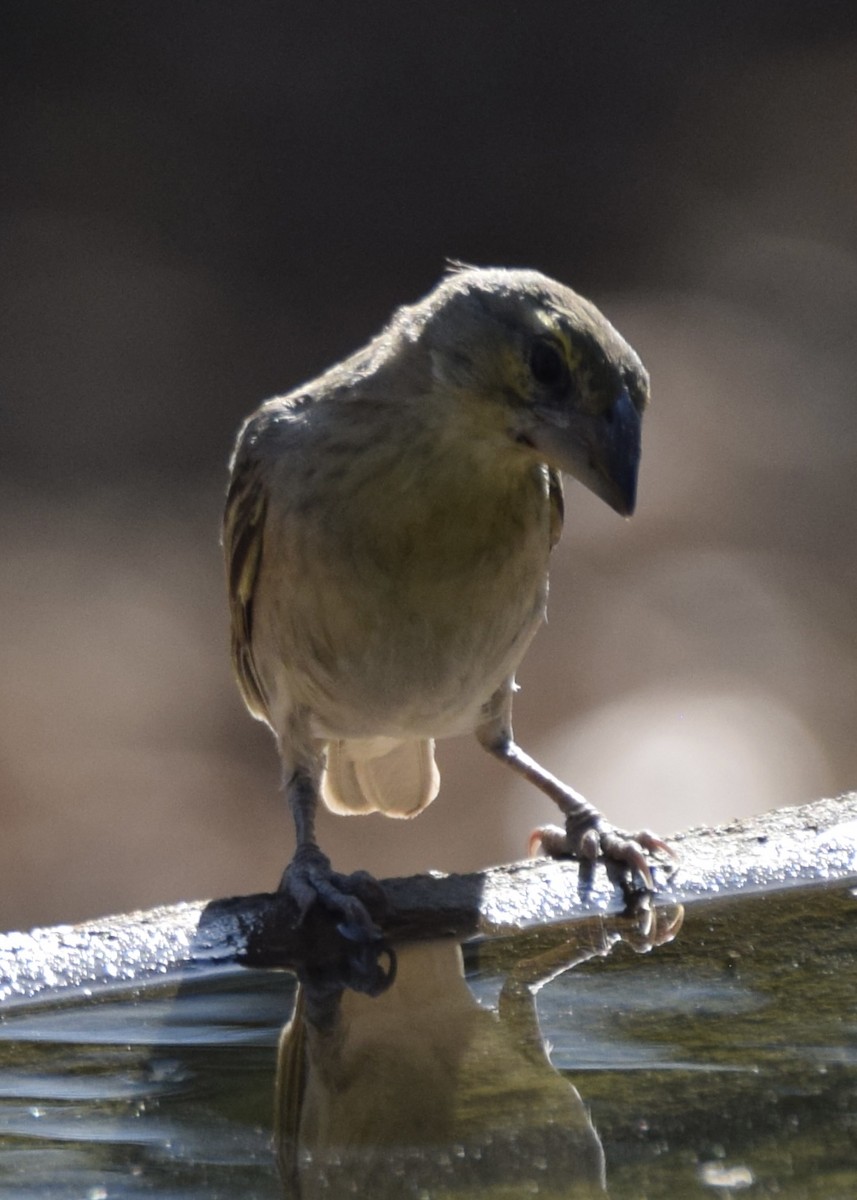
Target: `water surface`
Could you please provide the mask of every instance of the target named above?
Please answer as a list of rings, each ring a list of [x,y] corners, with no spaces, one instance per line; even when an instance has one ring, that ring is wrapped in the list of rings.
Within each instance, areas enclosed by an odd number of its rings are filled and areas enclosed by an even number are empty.
[[[437,942],[400,948],[397,983],[377,999],[330,987],[303,997],[292,1025],[297,983],[289,972],[226,966],[192,970],[159,983],[7,1002],[0,1012],[0,1196],[102,1200],[111,1197],[465,1197],[704,1197],[736,1195],[853,1200],[857,1190],[857,880],[692,904],[662,908],[651,931],[623,919],[599,917],[474,943]]]

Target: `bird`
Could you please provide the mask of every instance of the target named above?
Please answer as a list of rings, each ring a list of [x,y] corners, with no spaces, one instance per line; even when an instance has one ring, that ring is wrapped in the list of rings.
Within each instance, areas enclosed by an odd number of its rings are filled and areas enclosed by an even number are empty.
[[[648,891],[654,887],[648,856],[671,849],[649,829],[630,835],[615,829],[597,808],[531,758],[514,740],[511,718],[516,669],[545,617],[550,557],[565,520],[562,474],[571,476],[625,518],[635,510],[643,414],[649,399],[649,376],[639,357],[592,302],[537,270],[455,264],[421,301],[398,308],[377,337],[311,381],[264,403],[242,424],[233,453],[222,530],[231,620],[232,659],[239,687],[250,713],[270,726],[277,743],[297,844],[278,889],[293,899],[301,919],[317,905],[335,915],[344,934],[357,940],[378,934],[366,904],[375,883],[367,872],[338,873],[316,840],[315,819],[319,800],[335,813],[413,818],[439,793],[435,740],[466,734],[557,803],[565,825],[535,831],[533,849],[591,863],[601,856]]]

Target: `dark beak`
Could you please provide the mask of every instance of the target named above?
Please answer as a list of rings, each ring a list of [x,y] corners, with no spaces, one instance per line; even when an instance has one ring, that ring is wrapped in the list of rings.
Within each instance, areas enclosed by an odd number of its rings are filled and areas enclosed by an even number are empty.
[[[538,423],[531,439],[537,450],[543,453],[548,464],[574,477],[621,515],[629,516],[634,512],[641,447],[641,417],[624,388],[610,408],[597,416],[576,411],[566,412],[541,410],[537,412]]]
[[[631,516],[635,508],[638,474],[641,452],[641,418],[627,393],[624,389],[610,410],[598,419],[592,455],[597,478],[594,484],[581,480],[622,516]],[[598,487],[599,479],[604,482]]]

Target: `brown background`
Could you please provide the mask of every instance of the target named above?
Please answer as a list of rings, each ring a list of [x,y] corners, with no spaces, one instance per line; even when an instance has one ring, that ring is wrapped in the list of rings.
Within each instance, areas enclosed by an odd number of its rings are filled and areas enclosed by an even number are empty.
[[[0,86],[2,90],[0,476],[0,928],[273,886],[291,848],[271,739],[244,712],[230,677],[218,530],[227,456],[240,419],[262,399],[310,376],[377,330],[395,304],[416,299],[436,281],[447,255],[478,263],[534,265],[594,297],[640,352],[654,377],[637,516],[626,524],[577,486],[568,487],[569,526],[556,558],[550,619],[523,667],[516,728],[522,742],[622,822],[672,829],[844,789],[857,783],[857,634],[854,476],[857,456],[857,8],[845,2],[630,0],[309,3],[7,0],[0,13]],[[550,817],[550,806],[466,741],[442,747],[445,790],[415,824],[324,817],[320,831],[338,866],[398,874],[429,866],[455,870],[519,856],[531,826]]]

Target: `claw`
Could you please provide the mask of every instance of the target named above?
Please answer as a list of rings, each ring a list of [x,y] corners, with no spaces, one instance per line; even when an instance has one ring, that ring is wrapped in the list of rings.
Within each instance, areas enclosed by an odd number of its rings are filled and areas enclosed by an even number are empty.
[[[354,943],[378,942],[382,936],[364,900],[374,908],[383,909],[385,897],[380,884],[366,872],[361,871],[348,876],[333,871],[328,858],[315,845],[301,846],[283,873],[278,890],[290,896],[297,906],[298,912],[296,927],[302,924],[313,907],[318,903],[342,919],[336,925],[341,934]]]
[[[595,833],[605,858],[613,862],[627,866],[633,874],[640,875],[648,891],[654,891],[654,884],[650,867],[642,847],[635,839],[606,826],[602,828],[596,833],[595,829],[589,830],[584,838]]]
[[[565,830],[555,826],[545,826],[534,830],[529,839],[528,850],[531,857],[540,854],[556,858],[574,858],[591,864],[602,856],[610,864],[625,869],[624,887],[630,887],[633,877],[637,877],[649,892],[654,892],[655,886],[647,854],[665,854],[676,860],[677,855],[670,845],[647,829],[633,835],[616,830],[600,817],[582,827],[579,821],[570,821]]]
[[[558,856],[553,847],[558,845],[565,840],[565,832],[557,826],[542,826],[533,830],[528,840],[527,847],[527,853],[530,858],[545,856],[554,857]]]
[[[381,930],[369,919],[367,923],[368,914],[364,908],[363,915],[353,917],[349,920],[338,922],[336,926],[337,931],[348,941],[358,945],[380,942],[382,938]]]
[[[643,830],[631,835],[631,838],[651,854],[664,853],[674,860],[678,860],[678,855],[674,849],[650,830]]]

